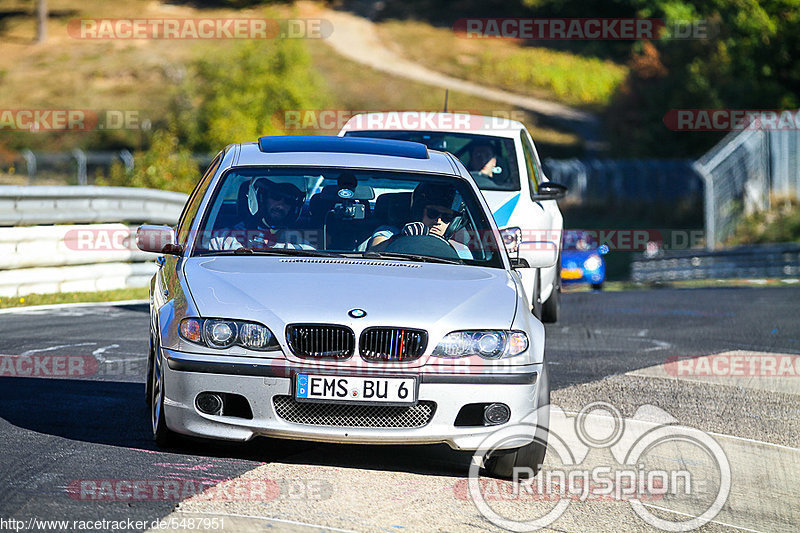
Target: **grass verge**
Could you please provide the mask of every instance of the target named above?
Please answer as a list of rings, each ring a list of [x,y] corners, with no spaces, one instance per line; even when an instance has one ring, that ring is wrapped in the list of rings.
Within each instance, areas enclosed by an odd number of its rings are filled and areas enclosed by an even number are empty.
[[[335,102],[338,110],[349,111],[385,111],[396,110],[439,111],[443,109],[445,91],[423,84],[377,71],[341,57],[330,46],[319,40],[310,40],[307,44],[315,69],[323,79],[331,100]],[[487,115],[509,117],[522,121],[535,139],[541,157],[579,157],[583,151],[582,140],[572,132],[548,124],[534,115],[508,105],[450,90],[448,101],[448,110],[467,110]],[[324,131],[319,133],[331,135],[337,131]],[[308,130],[308,134],[318,133]]]
[[[6,308],[71,303],[106,302],[115,301],[148,299],[149,295],[149,287],[143,287],[141,288],[130,288],[113,290],[90,292],[71,292],[47,294],[31,294],[20,297],[0,297],[0,308]]]
[[[628,68],[614,62],[545,48],[522,46],[521,41],[506,39],[469,39],[460,37],[449,28],[437,28],[421,21],[386,21],[378,26],[379,34],[389,46],[409,59],[450,75],[515,92],[558,101],[566,104],[598,109],[606,106],[617,88],[627,76]]]

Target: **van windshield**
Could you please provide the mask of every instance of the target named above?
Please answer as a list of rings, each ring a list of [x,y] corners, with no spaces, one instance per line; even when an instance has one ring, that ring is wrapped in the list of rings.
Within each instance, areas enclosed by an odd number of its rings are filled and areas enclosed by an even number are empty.
[[[377,130],[374,131],[347,131],[344,136],[351,136],[403,140],[416,142],[424,144],[430,149],[449,152],[456,156],[470,172],[481,190],[520,191],[520,182],[514,139],[494,136],[466,133]]]

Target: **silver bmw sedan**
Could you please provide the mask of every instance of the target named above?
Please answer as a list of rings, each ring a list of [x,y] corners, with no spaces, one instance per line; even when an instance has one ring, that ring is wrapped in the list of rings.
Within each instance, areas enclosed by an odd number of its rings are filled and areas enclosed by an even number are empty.
[[[177,434],[241,442],[260,436],[345,443],[412,444],[446,443],[455,450],[477,450],[485,437],[506,426],[523,423],[534,430],[501,443],[483,463],[488,473],[507,477],[516,466],[538,471],[545,453],[549,400],[543,326],[532,314],[520,278],[505,249],[491,213],[472,177],[456,157],[412,142],[375,139],[291,136],[262,138],[257,142],[230,145],[217,155],[191,195],[176,227],[145,225],[136,233],[139,248],[160,254],[150,293],[150,348],[146,394],[156,443],[167,447]],[[541,250],[542,266],[550,261],[551,250]]]

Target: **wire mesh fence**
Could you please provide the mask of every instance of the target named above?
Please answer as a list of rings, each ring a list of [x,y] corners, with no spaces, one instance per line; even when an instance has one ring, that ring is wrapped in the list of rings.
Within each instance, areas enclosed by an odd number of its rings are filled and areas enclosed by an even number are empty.
[[[755,128],[732,132],[693,165],[706,184],[705,202],[705,223],[708,248],[712,250],[726,242],[733,234],[742,217],[753,212],[768,209],[773,198],[777,196],[800,199],[800,130],[767,130]]]

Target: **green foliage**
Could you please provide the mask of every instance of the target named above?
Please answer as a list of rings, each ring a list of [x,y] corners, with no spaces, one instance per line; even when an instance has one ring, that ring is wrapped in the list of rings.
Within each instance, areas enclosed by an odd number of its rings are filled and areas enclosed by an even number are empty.
[[[671,132],[663,124],[663,117],[671,109],[723,108],[736,109],[792,109],[800,106],[800,0],[707,0],[689,3],[682,0],[632,0],[633,5],[639,7],[639,16],[665,19],[667,26],[681,21],[702,19],[710,21],[719,31],[704,39],[671,39],[667,36],[654,43],[652,49],[640,44],[635,48],[629,78],[618,94],[608,115],[613,139],[618,151],[631,155],[670,155],[675,154],[698,155],[718,141],[723,134]]]
[[[740,244],[800,242],[800,202],[794,199],[778,199],[773,201],[773,206],[769,211],[757,212],[745,217],[739,224],[733,236],[728,243],[732,245]]]
[[[138,187],[169,190],[187,193],[191,192],[200,176],[199,169],[190,152],[184,148],[179,148],[177,137],[169,131],[159,130],[154,133],[150,148],[145,151],[137,152],[134,157],[134,168],[129,171],[120,163],[115,163],[112,167],[108,178],[98,177],[97,181],[98,185],[115,186]]]
[[[547,89],[553,93],[559,101],[577,105],[590,104],[606,105],[619,85],[626,77],[627,69],[611,62],[593,58],[585,58],[568,53],[540,48],[523,48],[499,58],[492,54],[483,54],[479,59],[477,79],[488,80],[513,90],[523,86]]]
[[[257,140],[259,136],[285,133],[283,118],[285,110],[321,108],[325,106],[326,100],[321,82],[312,69],[310,58],[302,42],[297,39],[275,39],[270,41],[255,41],[242,44],[231,56],[222,56],[195,62],[193,75],[184,86],[171,118],[172,127],[186,144],[196,151],[214,152],[231,143]]]

